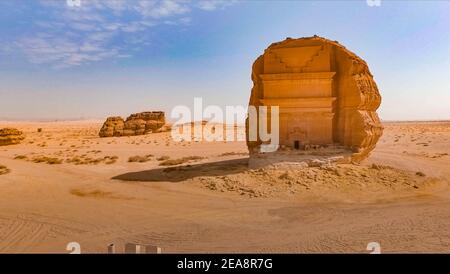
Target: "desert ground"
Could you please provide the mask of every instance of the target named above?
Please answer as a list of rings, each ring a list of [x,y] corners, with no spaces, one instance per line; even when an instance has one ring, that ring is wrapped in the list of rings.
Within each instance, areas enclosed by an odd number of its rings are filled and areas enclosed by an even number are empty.
[[[70,242],[80,242],[82,253],[105,253],[109,244],[114,243],[120,253],[125,243],[133,242],[161,246],[163,253],[235,252],[318,253],[368,253],[366,247],[369,242],[379,242],[383,253],[414,252],[450,252],[450,122],[396,122],[384,123],[384,134],[369,158],[359,165],[342,164],[333,166],[298,169],[288,165],[251,170],[247,168],[248,154],[245,142],[174,142],[168,132],[129,137],[98,138],[101,121],[72,121],[68,122],[0,122],[0,127],[16,127],[27,135],[20,145],[0,146],[0,253],[68,253],[65,246]]]

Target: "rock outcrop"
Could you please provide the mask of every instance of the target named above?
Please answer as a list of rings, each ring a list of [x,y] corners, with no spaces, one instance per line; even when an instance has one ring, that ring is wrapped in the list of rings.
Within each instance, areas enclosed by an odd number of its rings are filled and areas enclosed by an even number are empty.
[[[152,112],[145,112],[133,114],[128,117],[125,122],[123,135],[126,136],[141,135],[149,133],[159,132],[159,131],[165,124],[165,116],[164,112],[158,111]]]
[[[20,131],[14,128],[2,128],[4,129],[0,129],[0,146],[4,146],[9,145],[18,144],[25,138],[24,134]]]
[[[151,112],[145,112],[133,114],[128,117],[125,121],[120,117],[111,117],[107,118],[100,131],[99,134],[100,137],[112,137],[129,136],[142,135],[150,133],[160,132],[165,124],[165,116],[164,112],[158,111]]]
[[[114,117],[108,117],[106,121],[104,123],[99,133],[100,138],[101,137],[118,137],[123,135],[124,123],[124,122],[123,118],[116,116]]]
[[[382,100],[376,84],[366,62],[337,42],[315,36],[306,38],[294,39],[288,38],[284,41],[272,44],[265,51],[253,64],[252,73],[253,86],[248,104],[257,108],[261,106],[279,106],[279,137],[280,147],[286,147],[297,150],[313,147],[341,146],[352,152],[351,160],[357,162],[367,157],[369,153],[373,149],[382,134],[383,128],[376,112]],[[246,140],[251,156],[260,153],[260,147],[262,143],[258,135],[257,140]],[[249,120],[247,120],[247,137],[249,130]]]

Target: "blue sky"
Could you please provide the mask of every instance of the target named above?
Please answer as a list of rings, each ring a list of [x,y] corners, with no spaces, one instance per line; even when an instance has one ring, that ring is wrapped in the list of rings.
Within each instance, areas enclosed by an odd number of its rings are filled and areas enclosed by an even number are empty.
[[[338,41],[367,61],[384,99],[378,114],[385,120],[450,119],[450,1],[381,1],[381,6],[370,6],[364,1],[211,1],[151,1],[81,0],[81,6],[68,5],[65,0],[1,0],[0,5],[0,119],[58,119],[101,118],[112,115],[122,115],[145,110],[169,110],[176,105],[192,105],[194,97],[203,97],[205,105],[247,105],[252,84],[250,79],[251,65],[269,44],[286,38],[319,35]]]

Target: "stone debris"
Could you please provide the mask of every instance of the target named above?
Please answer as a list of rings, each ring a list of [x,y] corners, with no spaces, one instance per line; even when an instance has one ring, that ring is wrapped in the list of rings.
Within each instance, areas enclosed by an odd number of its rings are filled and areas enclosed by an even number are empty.
[[[250,169],[232,174],[214,177],[210,176],[202,176],[191,179],[210,191],[223,192],[233,192],[239,195],[253,198],[262,197],[287,197],[294,193],[302,195],[308,193],[320,197],[341,195],[351,197],[355,197],[352,193],[372,195],[376,193],[392,193],[392,191],[407,191],[436,185],[440,182],[436,179],[417,175],[413,172],[388,167],[384,168],[375,168],[368,166],[349,164],[328,164],[320,166],[296,168],[289,163],[279,163],[277,168],[269,167],[257,169]]]

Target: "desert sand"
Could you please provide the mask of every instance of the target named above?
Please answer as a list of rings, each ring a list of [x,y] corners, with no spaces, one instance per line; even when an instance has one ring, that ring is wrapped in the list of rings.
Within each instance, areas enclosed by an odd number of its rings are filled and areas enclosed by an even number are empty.
[[[282,253],[313,252],[324,253],[347,252],[368,253],[365,248],[369,242],[380,242],[382,252],[450,252],[450,122],[396,122],[384,123],[384,133],[370,157],[358,165],[345,164],[327,167],[312,167],[300,168],[288,164],[252,170],[247,169],[248,153],[246,142],[173,142],[169,132],[127,137],[98,138],[98,133],[103,121],[73,121],[69,122],[0,122],[0,127],[13,127],[23,131],[26,137],[21,144],[0,147],[0,220],[0,252],[67,253],[66,246],[69,242],[80,242],[82,253],[105,253],[109,243],[115,243],[120,253],[125,243],[132,242],[161,246],[163,253],[188,252],[273,252]]]

